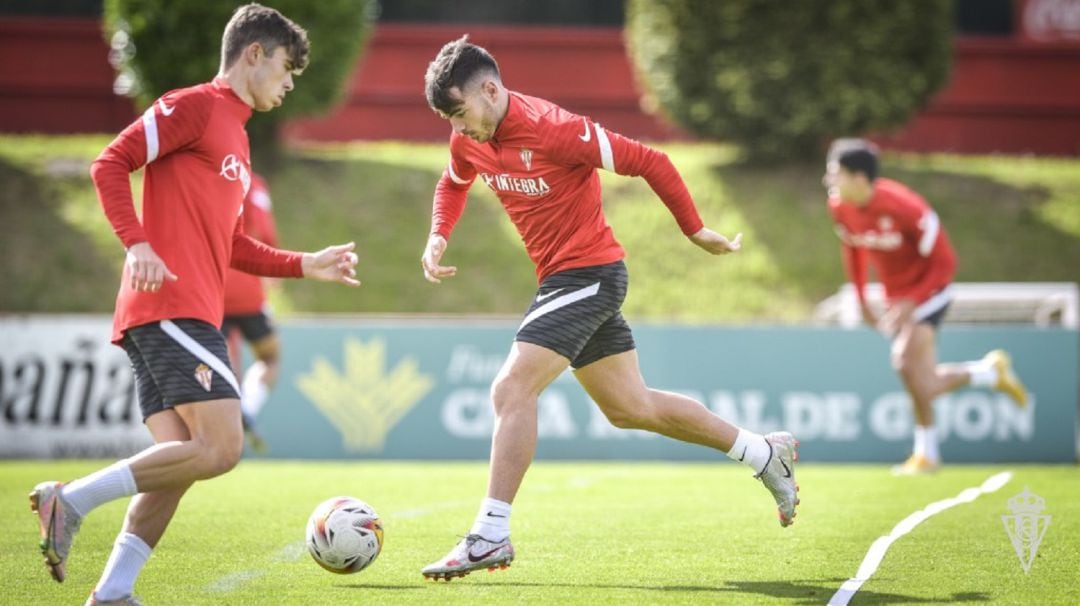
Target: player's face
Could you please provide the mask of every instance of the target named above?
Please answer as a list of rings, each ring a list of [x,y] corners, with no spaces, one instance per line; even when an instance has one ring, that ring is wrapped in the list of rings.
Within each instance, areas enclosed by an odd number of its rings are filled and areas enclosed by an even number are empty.
[[[842,167],[837,161],[827,163],[825,174],[822,178],[822,183],[827,190],[829,196],[849,202],[860,202],[864,199],[865,179],[860,179],[860,175],[855,174]]]
[[[499,119],[493,93],[483,84],[466,87],[464,92],[456,87],[451,90],[451,97],[462,100],[460,104],[452,113],[443,115],[451,124],[454,132],[460,133],[471,138],[478,143],[484,143],[491,139],[498,125]]]
[[[286,47],[279,46],[271,54],[260,53],[252,77],[251,93],[254,101],[254,110],[259,111],[267,111],[281,105],[287,92],[294,88],[293,77],[295,72]]]

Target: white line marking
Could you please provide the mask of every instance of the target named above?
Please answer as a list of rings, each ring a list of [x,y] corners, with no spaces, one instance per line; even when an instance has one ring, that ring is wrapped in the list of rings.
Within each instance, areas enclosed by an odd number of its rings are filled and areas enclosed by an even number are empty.
[[[905,518],[894,527],[889,535],[879,537],[871,546],[854,577],[846,580],[828,602],[828,606],[846,606],[855,594],[877,569],[891,544],[911,531],[916,526],[936,514],[958,505],[971,502],[981,495],[995,492],[1011,480],[1012,474],[1006,471],[990,477],[977,488],[967,488],[955,497],[935,502]]]

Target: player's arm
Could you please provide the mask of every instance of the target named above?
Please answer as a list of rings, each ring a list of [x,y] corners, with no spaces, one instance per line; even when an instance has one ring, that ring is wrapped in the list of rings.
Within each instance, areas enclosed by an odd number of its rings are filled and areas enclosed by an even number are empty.
[[[841,254],[845,271],[849,281],[854,287],[863,320],[869,326],[876,327],[879,321],[878,316],[867,302],[865,294],[865,287],[867,280],[867,264],[865,251],[848,243],[846,239],[847,231],[841,223],[836,222],[836,232],[841,241]]]
[[[297,252],[278,249],[259,241],[244,233],[242,227],[242,222],[238,218],[234,234],[231,267],[251,274],[268,277],[303,277],[326,281],[340,282],[352,286],[357,286],[361,283],[355,279],[356,275],[355,268],[358,258],[354,251],[355,243],[330,246],[317,252]]]
[[[207,100],[199,96],[189,95],[173,98],[168,94],[159,99],[112,141],[91,165],[90,173],[100,202],[108,220],[127,251],[126,263],[131,289],[150,292],[159,290],[163,280],[178,280],[153,249],[135,212],[129,177],[130,173],[195,141],[203,134],[209,114]]]
[[[928,261],[928,269],[923,274],[921,280],[910,290],[909,297],[917,302],[925,301],[938,289],[951,281],[956,264],[950,259],[945,257],[944,240],[941,236],[941,225],[937,214],[928,206],[923,206],[914,212],[898,213],[897,219],[905,236],[916,242],[918,254]]]
[[[441,264],[441,259],[447,248],[449,238],[466,205],[468,191],[476,177],[476,172],[474,167],[454,153],[454,144],[452,139],[450,161],[440,178],[436,186],[433,203],[431,230],[421,258],[425,279],[433,283],[440,283],[443,278],[453,277],[458,269],[454,266],[445,266]]]
[[[605,129],[587,118],[566,113],[553,123],[552,129],[555,134],[554,155],[567,161],[584,163],[626,176],[640,176],[645,180],[670,211],[684,234],[696,245],[712,254],[725,254],[739,250],[741,246],[741,233],[731,240],[718,233],[705,227],[684,181],[667,154],[636,141]]]

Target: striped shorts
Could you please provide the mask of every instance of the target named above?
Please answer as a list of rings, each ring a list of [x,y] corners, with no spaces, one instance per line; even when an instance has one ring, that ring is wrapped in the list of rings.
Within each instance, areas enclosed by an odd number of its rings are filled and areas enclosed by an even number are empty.
[[[620,310],[628,289],[628,275],[624,262],[618,261],[604,265],[572,269],[552,274],[543,280],[518,330],[515,340],[541,346],[554,351],[567,358],[576,370],[605,357],[633,350],[635,346],[631,331]]]
[[[129,355],[135,379],[137,398],[144,420],[156,413],[182,404],[221,399],[239,399],[239,388],[236,377],[230,365],[224,336],[218,329],[201,320],[178,319],[143,324],[126,330],[121,345]]]

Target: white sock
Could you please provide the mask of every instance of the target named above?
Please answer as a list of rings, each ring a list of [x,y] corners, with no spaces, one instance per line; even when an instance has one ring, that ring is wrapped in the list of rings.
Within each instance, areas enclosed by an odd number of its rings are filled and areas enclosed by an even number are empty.
[[[99,601],[111,601],[132,595],[135,580],[151,554],[152,548],[135,534],[121,532],[115,541],[113,549],[105,567],[101,578],[93,592]]]
[[[983,360],[966,362],[964,366],[970,377],[969,381],[971,386],[993,388],[997,383],[999,377],[996,369],[992,363]]]
[[[265,364],[261,362],[256,362],[249,367],[244,376],[242,386],[241,406],[244,413],[254,420],[269,397],[269,386],[262,380],[265,373]]]
[[[469,534],[477,534],[490,541],[499,542],[510,535],[509,523],[511,512],[511,504],[491,498],[485,498],[483,502]]]
[[[731,450],[726,453],[729,458],[747,464],[756,474],[762,472],[769,461],[772,449],[763,436],[744,429],[740,428]]]
[[[61,492],[64,502],[78,514],[84,517],[91,511],[102,504],[121,498],[137,494],[138,490],[129,465],[125,459],[82,478],[75,480],[64,485]]]
[[[916,426],[914,433],[914,454],[921,455],[931,461],[938,461],[940,457],[938,447],[938,441],[936,433],[936,428],[933,426]]]

